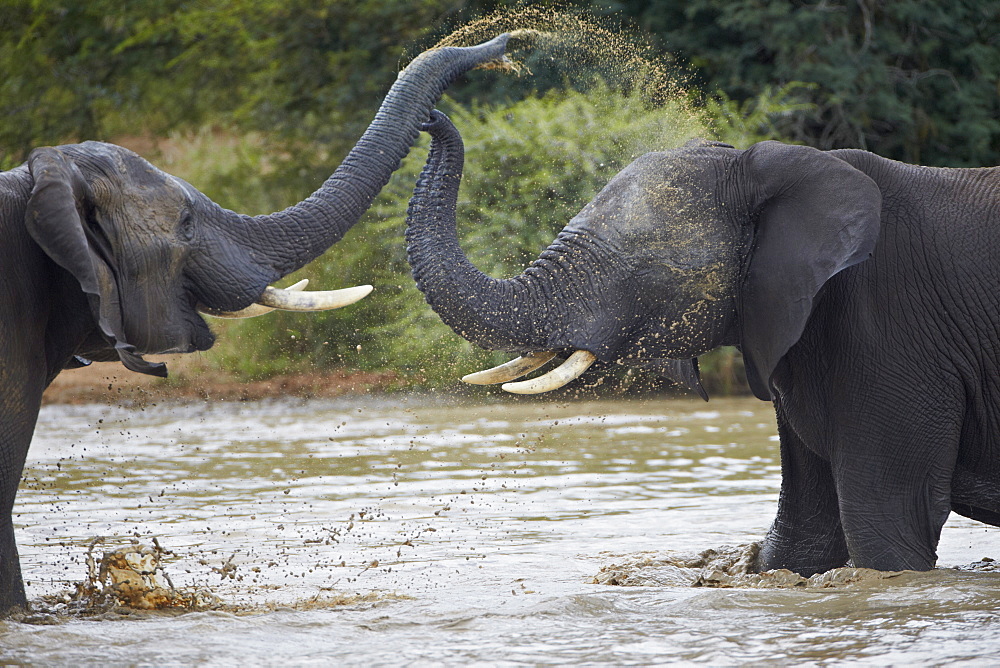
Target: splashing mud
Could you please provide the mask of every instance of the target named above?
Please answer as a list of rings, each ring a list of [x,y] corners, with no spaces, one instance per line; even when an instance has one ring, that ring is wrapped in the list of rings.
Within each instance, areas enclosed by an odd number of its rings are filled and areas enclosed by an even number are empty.
[[[52,624],[69,619],[114,619],[140,612],[190,612],[221,609],[223,601],[206,587],[175,587],[164,567],[164,557],[172,553],[162,547],[156,538],[151,546],[132,539],[129,545],[114,547],[96,559],[93,550],[106,539],[94,538],[88,546],[86,554],[87,576],[83,581],[75,583],[71,589],[48,594],[32,600],[28,611],[18,616],[18,621],[29,624]]]
[[[603,567],[592,583],[621,586],[684,586],[722,588],[772,589],[797,588],[831,588],[880,582],[901,577],[907,572],[887,572],[861,568],[845,567],[835,569],[807,578],[786,569],[761,572],[754,572],[752,567],[759,553],[761,543],[755,542],[747,545],[706,550],[694,556],[632,557],[624,562]]]
[[[164,557],[172,553],[162,547],[156,538],[151,546],[133,540],[130,545],[114,548],[103,553],[100,559],[95,558],[94,550],[104,539],[96,538],[90,542],[86,552],[87,578],[74,585],[73,589],[48,595],[32,601],[31,611],[21,620],[30,623],[50,623],[58,618],[77,617],[105,617],[109,615],[126,615],[136,611],[201,611],[219,609],[223,602],[210,589],[201,587],[175,587],[165,569]]]
[[[332,586],[320,586],[312,596],[288,602],[269,602],[253,605],[226,602],[208,585],[176,587],[166,569],[166,560],[177,557],[174,552],[164,549],[155,537],[150,546],[133,539],[125,546],[112,546],[97,559],[94,549],[109,539],[95,538],[86,547],[85,558],[87,577],[67,589],[38,597],[30,601],[28,611],[15,616],[18,622],[34,625],[48,625],[77,619],[112,621],[124,618],[145,619],[150,615],[175,614],[190,612],[218,611],[241,616],[266,613],[282,609],[310,611],[352,606],[357,607],[389,601],[410,600],[409,596],[397,593],[371,591],[363,593],[343,592]],[[234,554],[215,567],[208,559],[189,554],[215,581],[240,580]]]
[[[684,586],[717,588],[778,589],[798,588],[823,589],[871,585],[891,580],[902,580],[908,575],[921,575],[914,571],[884,571],[846,566],[819,573],[807,578],[786,568],[756,573],[753,568],[762,544],[754,542],[746,545],[705,550],[696,555],[679,555],[655,556],[646,554],[627,557],[624,561],[604,566],[591,582],[595,584],[629,587],[643,587]],[[955,567],[954,571],[971,572],[1000,572],[1000,565],[989,556],[977,562]]]
[[[512,32],[512,43],[508,50],[515,72],[531,74],[535,67],[555,66],[565,83],[575,86],[586,86],[599,81],[623,92],[637,92],[653,103],[684,97],[684,89],[678,80],[676,68],[653,54],[650,46],[637,35],[619,27],[613,30],[599,24],[596,18],[577,13],[573,14],[550,7],[522,7],[502,10],[464,25],[437,43],[436,47],[473,45],[502,32]]]

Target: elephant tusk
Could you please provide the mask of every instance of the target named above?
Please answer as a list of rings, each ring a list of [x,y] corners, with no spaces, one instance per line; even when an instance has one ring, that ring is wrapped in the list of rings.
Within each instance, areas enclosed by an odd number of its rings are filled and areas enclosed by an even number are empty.
[[[200,313],[214,317],[232,319],[248,318],[255,317],[269,313],[276,309],[256,303],[237,311],[223,311],[209,308],[199,304],[198,309]],[[303,291],[308,284],[309,279],[303,279],[285,289],[291,291]]]
[[[542,366],[549,361],[557,354],[553,351],[543,351],[530,353],[493,368],[466,375],[461,380],[469,384],[485,385],[508,382],[516,379]]]
[[[222,318],[246,318],[260,316],[277,309],[291,311],[318,311],[339,308],[353,303],[368,295],[374,288],[370,285],[366,285],[330,291],[321,291],[303,292],[309,280],[305,279],[285,289],[267,287],[255,304],[237,311],[222,311],[199,305],[197,310],[206,315]]]
[[[543,375],[529,380],[503,384],[502,389],[509,392],[519,394],[536,394],[551,391],[562,387],[584,373],[597,359],[594,354],[584,350],[576,350],[563,364]]]
[[[319,311],[340,308],[355,303],[369,294],[374,289],[370,284],[337,290],[305,292],[279,289],[267,286],[257,303],[273,308],[291,311]]]

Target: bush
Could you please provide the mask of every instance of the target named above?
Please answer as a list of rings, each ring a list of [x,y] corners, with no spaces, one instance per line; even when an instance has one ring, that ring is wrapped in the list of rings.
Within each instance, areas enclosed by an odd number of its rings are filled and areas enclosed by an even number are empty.
[[[238,123],[243,130],[265,131],[279,142],[306,141],[339,150],[347,138],[361,134],[405,59],[404,45],[411,45],[411,56],[420,51],[413,45],[426,38],[455,8],[449,0],[129,0],[4,0],[0,17],[0,169],[20,164],[34,146],[141,133],[161,134],[214,122]]]
[[[607,5],[635,19],[643,30],[691,66],[704,90],[722,90],[739,102],[756,98],[766,86],[780,86],[796,80],[813,84],[795,92],[808,106],[779,120],[783,137],[821,149],[863,148],[893,159],[938,166],[987,166],[1000,163],[1000,105],[996,75],[1000,68],[997,36],[1000,32],[1000,5],[991,0],[958,0],[945,4],[912,0],[885,2],[832,0],[821,2],[798,0],[617,0],[610,2],[592,0],[591,6]]]

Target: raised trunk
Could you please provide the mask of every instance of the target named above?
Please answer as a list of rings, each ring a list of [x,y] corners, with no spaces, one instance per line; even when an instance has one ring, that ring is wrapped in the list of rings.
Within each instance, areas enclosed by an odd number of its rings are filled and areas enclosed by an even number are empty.
[[[223,310],[239,310],[257,299],[266,285],[310,262],[339,240],[364,214],[414,142],[423,123],[447,86],[466,71],[476,66],[502,57],[509,35],[504,34],[474,47],[444,47],[422,53],[401,72],[369,127],[343,162],[318,190],[301,202],[280,212],[255,217],[241,216],[220,232],[221,239],[205,238],[202,258],[205,263],[225,262],[233,252],[232,240],[246,253],[252,265],[249,281],[241,276],[239,285],[223,282],[217,290],[203,285],[199,297],[206,306]]]
[[[418,180],[408,209],[406,234],[408,255],[414,279],[431,307],[456,333],[485,348],[518,351],[538,350],[547,348],[547,338],[540,323],[545,322],[540,304],[544,303],[537,294],[537,283],[526,273],[512,279],[500,280],[485,275],[471,264],[459,245],[456,227],[456,203],[463,168],[464,148],[458,131],[446,116],[434,110],[431,121],[423,127],[433,137],[427,162]]]

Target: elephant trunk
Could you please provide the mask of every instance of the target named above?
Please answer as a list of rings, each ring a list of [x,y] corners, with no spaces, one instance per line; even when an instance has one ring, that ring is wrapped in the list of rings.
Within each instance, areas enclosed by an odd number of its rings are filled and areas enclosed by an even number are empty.
[[[205,262],[215,264],[226,261],[235,252],[245,254],[250,263],[239,262],[238,266],[250,266],[250,276],[209,286],[200,286],[200,301],[211,308],[233,311],[246,307],[257,299],[268,284],[306,265],[339,240],[359,220],[398,167],[419,134],[420,127],[447,86],[469,69],[502,58],[510,35],[505,33],[488,42],[472,47],[447,47],[430,50],[419,55],[399,75],[369,127],[335,172],[307,199],[280,212],[255,217],[239,216],[220,232],[221,239],[206,239],[203,257]]]
[[[459,246],[456,228],[456,204],[463,167],[464,147],[458,131],[445,115],[435,110],[423,128],[431,134],[432,142],[427,162],[418,180],[408,208],[406,233],[408,257],[417,286],[438,316],[458,334],[484,348],[517,351],[542,349],[546,347],[545,320],[537,284],[526,273],[512,279],[500,280],[486,275],[473,266]]]

